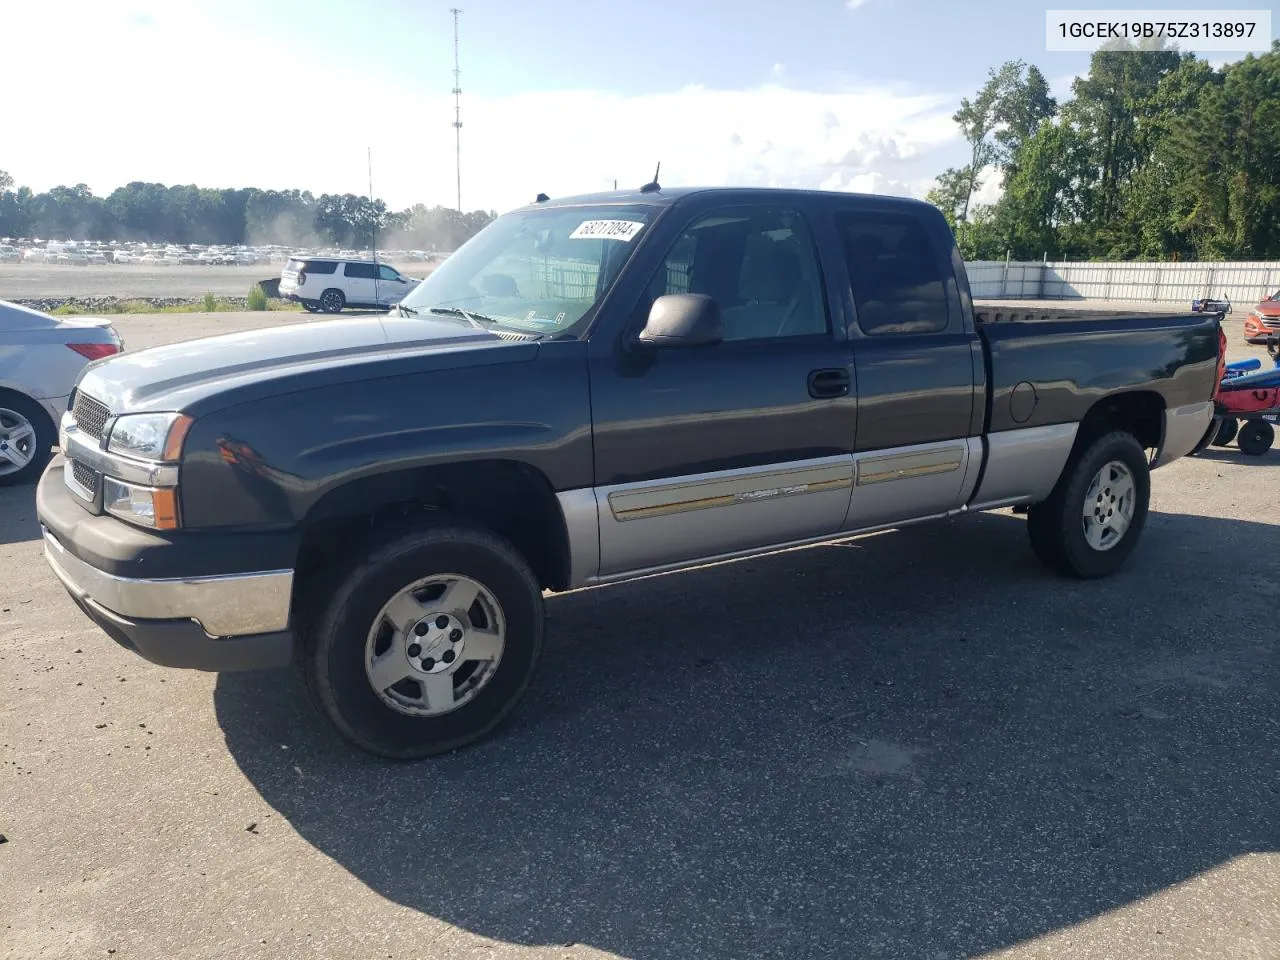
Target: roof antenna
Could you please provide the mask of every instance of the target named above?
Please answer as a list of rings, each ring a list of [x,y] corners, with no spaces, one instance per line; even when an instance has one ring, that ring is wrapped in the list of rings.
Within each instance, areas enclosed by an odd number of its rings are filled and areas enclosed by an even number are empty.
[[[658,179],[661,164],[659,160],[656,168],[653,180],[640,188],[641,193],[659,192],[661,189]]]
[[[542,203],[547,201],[550,199],[546,193],[539,192],[536,197],[535,200],[536,203]]]

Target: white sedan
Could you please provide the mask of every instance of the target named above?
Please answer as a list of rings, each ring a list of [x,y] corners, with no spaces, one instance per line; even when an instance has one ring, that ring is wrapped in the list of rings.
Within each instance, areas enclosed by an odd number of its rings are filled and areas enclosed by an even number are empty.
[[[0,300],[0,486],[34,482],[40,476],[57,441],[58,426],[74,383],[85,366],[91,361],[122,352],[124,342],[106,318],[82,317],[59,317]]]

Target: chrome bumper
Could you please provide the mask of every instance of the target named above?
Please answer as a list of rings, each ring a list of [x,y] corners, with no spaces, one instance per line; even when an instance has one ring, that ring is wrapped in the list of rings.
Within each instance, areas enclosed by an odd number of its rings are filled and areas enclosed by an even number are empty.
[[[45,559],[70,594],[129,620],[194,620],[210,637],[232,637],[283,632],[287,629],[293,578],[293,570],[278,570],[221,576],[155,579],[132,579],[107,574],[69,553],[47,528],[42,527]]]

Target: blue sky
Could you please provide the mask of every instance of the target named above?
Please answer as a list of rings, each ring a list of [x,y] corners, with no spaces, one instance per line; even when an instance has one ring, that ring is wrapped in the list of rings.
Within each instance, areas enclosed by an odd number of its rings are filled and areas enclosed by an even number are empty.
[[[662,159],[664,182],[793,185],[923,195],[938,171],[963,161],[966,151],[949,116],[1002,60],[1020,58],[1040,66],[1059,94],[1067,94],[1071,77],[1087,69],[1088,55],[1045,52],[1044,5],[1008,0],[965,5],[934,0],[643,0],[455,0],[462,8],[463,206],[507,209],[544,190],[554,195],[643,182]],[[0,146],[0,167],[37,189],[81,180],[102,194],[129,180],[362,192],[368,190],[367,147],[373,146],[375,191],[394,206],[455,202],[450,0],[68,0],[6,9],[8,32],[34,40],[6,49],[6,73],[30,78],[28,93],[8,100],[9,127],[22,133]]]
[[[697,84],[726,89],[748,88],[768,79],[775,64],[784,64],[788,82],[816,89],[854,79],[934,90],[970,90],[984,81],[988,66],[1019,57],[1039,64],[1048,76],[1069,75],[1087,67],[1088,55],[1044,52],[1044,6],[1020,0],[991,0],[973,5],[935,0],[866,0],[854,9],[842,0],[660,0],[627,3],[598,0],[456,0],[464,12],[460,18],[465,92],[499,96],[521,89],[534,91],[604,87],[628,95]],[[278,40],[339,59],[384,47],[389,36],[402,36],[405,47],[371,70],[383,82],[451,87],[452,51],[451,3],[378,0],[368,2],[275,0],[255,12],[252,0],[223,0],[226,15],[253,21]]]

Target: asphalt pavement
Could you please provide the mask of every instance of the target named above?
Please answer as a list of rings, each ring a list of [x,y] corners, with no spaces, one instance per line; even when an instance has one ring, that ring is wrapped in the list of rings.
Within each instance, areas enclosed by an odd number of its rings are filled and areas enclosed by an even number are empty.
[[[1280,449],[1251,459],[1228,447],[1157,470],[1145,538],[1122,573],[1101,583],[1058,580],[1034,563],[1021,519],[1000,511],[549,598],[549,638],[539,673],[512,721],[493,739],[449,757],[406,766],[376,761],[351,749],[319,719],[291,670],[217,676],[156,668],[117,647],[79,613],[42,562],[31,488],[0,489],[0,834],[0,957],[141,958],[744,958],[1275,958],[1280,952],[1280,672],[1274,623],[1280,600],[1276,497]],[[229,314],[119,319],[129,348],[282,318]]]

